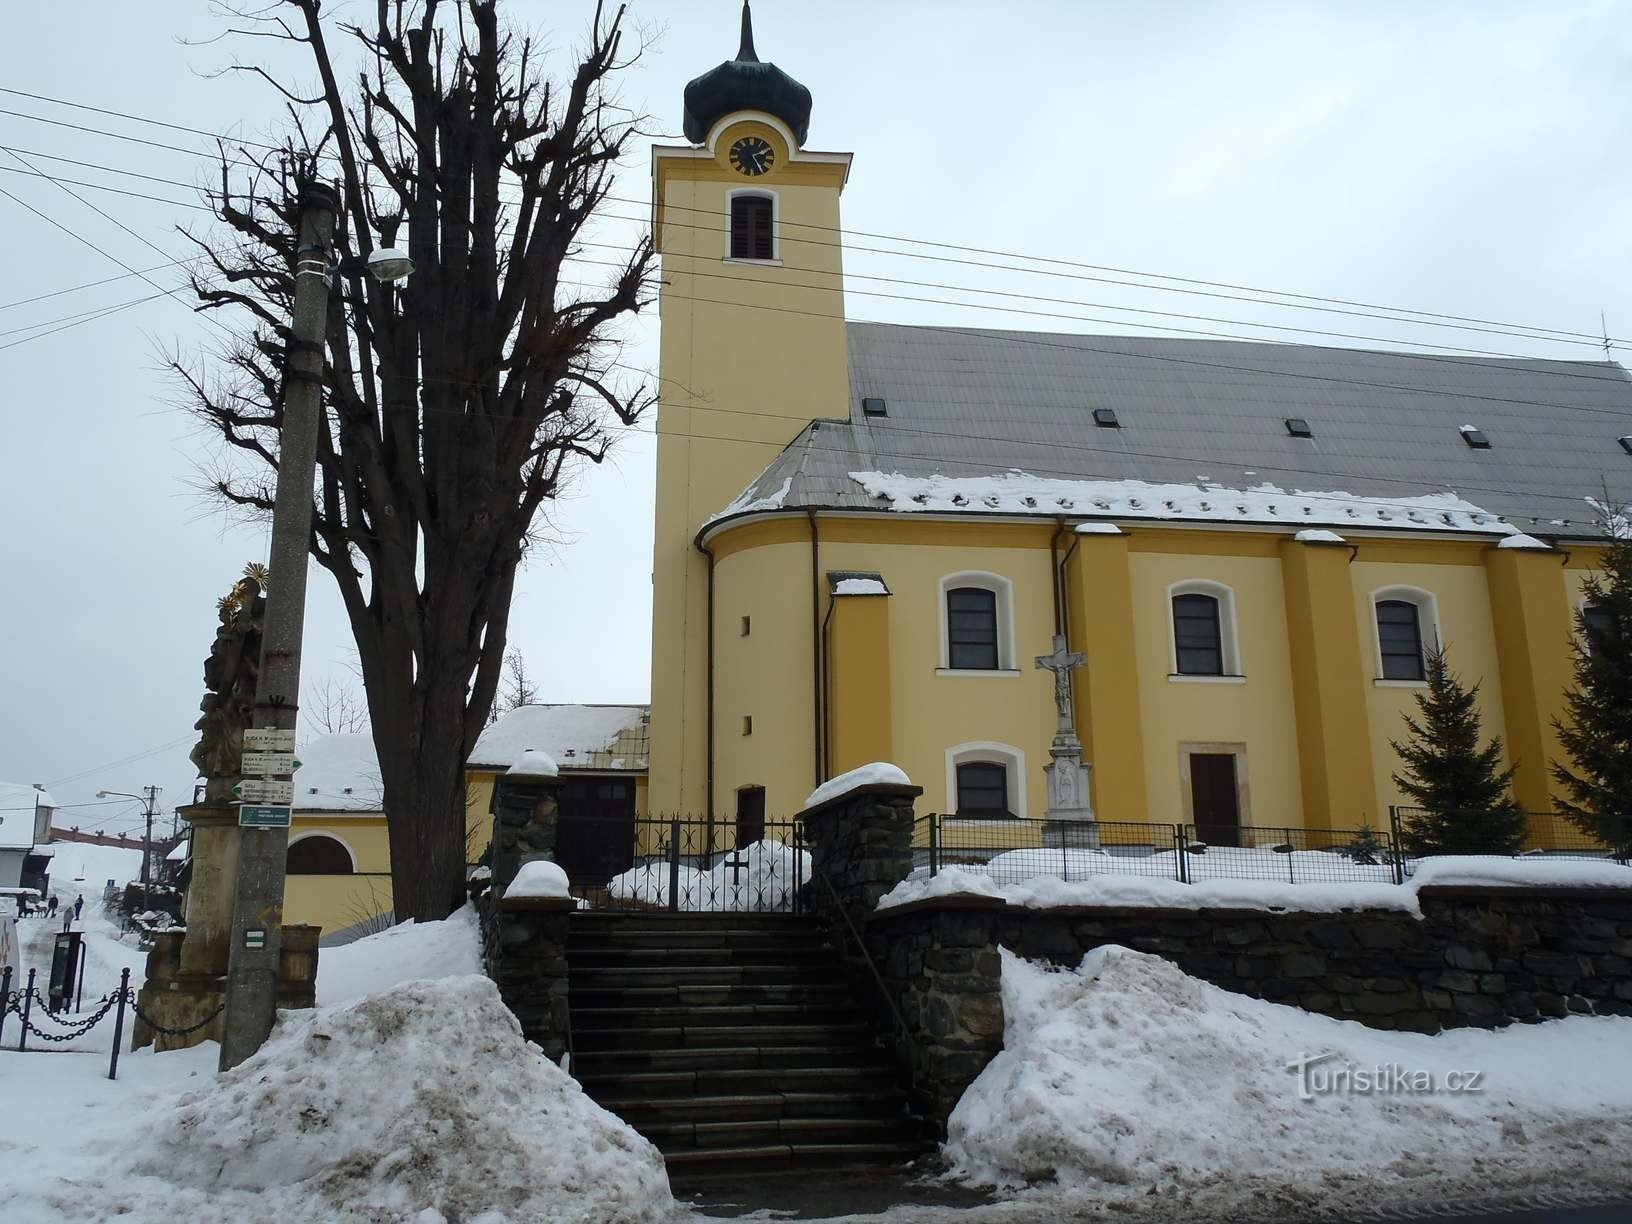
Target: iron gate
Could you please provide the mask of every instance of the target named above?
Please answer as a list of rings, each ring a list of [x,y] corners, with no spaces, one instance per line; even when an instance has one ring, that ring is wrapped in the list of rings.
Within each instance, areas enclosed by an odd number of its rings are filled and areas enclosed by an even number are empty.
[[[606,870],[580,869],[569,872],[571,891],[588,909],[685,913],[799,913],[802,888],[810,879],[810,855],[802,846],[800,828],[794,820],[769,820],[751,827],[716,818],[639,817],[618,824],[630,841],[605,857],[612,861]],[[598,841],[605,846],[614,834],[608,822],[593,817],[562,814],[557,837],[570,842]]]

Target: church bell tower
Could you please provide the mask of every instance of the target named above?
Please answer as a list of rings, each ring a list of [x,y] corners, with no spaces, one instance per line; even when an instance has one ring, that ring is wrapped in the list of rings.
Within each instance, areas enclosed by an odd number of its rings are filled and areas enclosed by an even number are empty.
[[[852,157],[805,148],[813,102],[809,89],[756,53],[749,4],[743,4],[738,54],[688,83],[684,93],[684,146],[657,146],[652,155],[654,240],[661,259],[659,398],[653,580],[652,737],[648,811],[700,816],[707,813],[708,559],[694,544],[700,528],[739,495],[811,419],[848,417],[848,353],[844,321],[839,202]],[[715,814],[729,815],[731,797],[714,795]]]

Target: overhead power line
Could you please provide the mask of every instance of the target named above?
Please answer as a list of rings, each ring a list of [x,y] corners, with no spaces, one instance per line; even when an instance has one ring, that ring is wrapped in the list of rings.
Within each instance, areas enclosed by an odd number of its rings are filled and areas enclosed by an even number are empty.
[[[1429,325],[1471,325],[1473,329],[1502,328],[1515,335],[1519,332],[1544,332],[1560,337],[1602,344],[1604,336],[1568,329],[1562,329],[1372,303],[1359,300],[1276,289],[1029,254],[969,244],[940,241],[881,232],[795,222],[782,222],[783,227],[909,244],[916,247],[954,251],[1065,268],[1172,282],[1175,286],[1199,286],[1203,290],[1230,290],[1230,294],[1207,293],[1203,296],[1229,296],[1233,294],[1271,295],[1291,301],[1268,301],[1261,297],[1240,299],[1262,305],[1330,310],[1336,313],[1378,311],[1415,316],[1415,320]],[[216,141],[269,152],[284,152],[283,147],[43,94],[2,87],[0,92],[30,99],[204,137]],[[846,249],[917,258],[940,258],[912,252],[881,250],[850,245]],[[1013,265],[979,265],[1032,274],[1050,274],[1046,270]],[[63,122],[18,111],[2,110],[9,115],[58,125]],[[609,200],[649,207],[649,200],[608,195]],[[118,139],[141,140],[121,133],[85,128],[89,132]],[[1183,292],[1201,292],[1193,289],[1174,289],[1170,286],[1139,284],[1132,287]],[[160,145],[195,157],[208,155],[202,150]],[[671,203],[670,208],[697,210]],[[809,242],[814,240],[787,238],[792,241]]]

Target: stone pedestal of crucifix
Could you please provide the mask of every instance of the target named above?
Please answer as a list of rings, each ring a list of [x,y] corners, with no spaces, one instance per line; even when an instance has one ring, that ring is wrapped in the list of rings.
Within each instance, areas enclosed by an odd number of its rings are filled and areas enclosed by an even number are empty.
[[[1051,763],[1046,768],[1049,802],[1044,833],[1045,843],[1083,847],[1097,847],[1099,843],[1098,829],[1089,797],[1089,769],[1082,762],[1082,746],[1074,727],[1069,674],[1084,664],[1083,653],[1068,651],[1063,635],[1054,635],[1052,653],[1035,659],[1036,666],[1054,674],[1057,729],[1050,748]]]

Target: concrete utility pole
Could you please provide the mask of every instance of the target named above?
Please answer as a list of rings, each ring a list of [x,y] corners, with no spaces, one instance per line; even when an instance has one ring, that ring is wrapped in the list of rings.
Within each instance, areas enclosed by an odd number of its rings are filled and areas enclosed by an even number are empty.
[[[332,186],[303,180],[299,188],[300,216],[291,339],[287,361],[262,654],[252,726],[293,732],[296,726],[315,460],[322,419],[321,386],[333,230],[339,199]],[[287,827],[241,829],[230,945],[220,1070],[232,1069],[259,1049],[269,1033],[275,1016],[288,835]]]
[[[142,867],[143,901],[144,911],[151,910],[152,859],[153,823],[156,813],[159,788],[153,784],[143,788],[145,825],[144,844]]]

